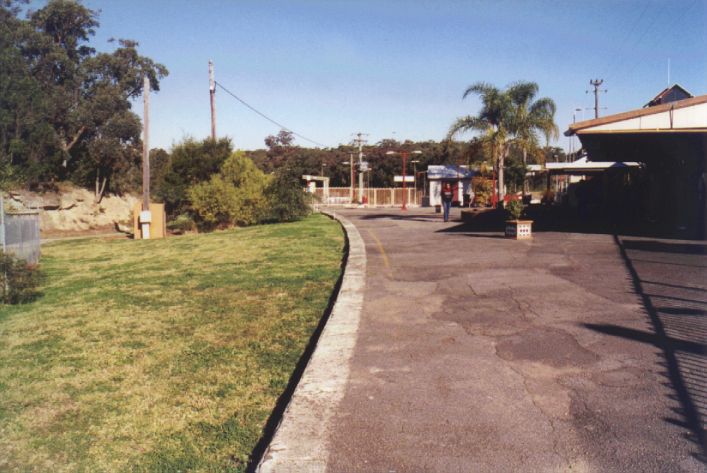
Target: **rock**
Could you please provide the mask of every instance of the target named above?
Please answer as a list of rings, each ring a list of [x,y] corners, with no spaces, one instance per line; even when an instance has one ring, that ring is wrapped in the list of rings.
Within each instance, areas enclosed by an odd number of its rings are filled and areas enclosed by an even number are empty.
[[[116,231],[130,235],[133,235],[133,227],[128,224],[124,222],[114,221],[114,226],[116,230]]]
[[[85,189],[77,188],[69,184],[62,183],[59,187],[59,192],[35,193],[24,191],[15,191],[9,192],[8,204],[20,208],[40,208],[40,227],[43,232],[66,232],[83,231],[95,228],[111,228],[116,227],[116,222],[120,222],[120,231],[131,234],[132,230],[127,222],[132,222],[132,208],[138,200],[136,196],[128,195],[118,196],[109,194],[105,195],[100,205],[95,203],[93,193]]]
[[[39,204],[38,207],[44,210],[55,210],[61,208],[61,198],[57,193],[53,193],[42,194],[39,200]]]

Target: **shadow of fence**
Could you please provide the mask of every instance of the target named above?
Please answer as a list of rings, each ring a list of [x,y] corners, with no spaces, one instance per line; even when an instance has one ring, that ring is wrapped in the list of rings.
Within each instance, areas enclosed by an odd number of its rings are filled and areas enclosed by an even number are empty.
[[[632,240],[615,236],[614,238],[631,278],[635,292],[640,298],[651,322],[652,332],[638,330],[607,324],[584,324],[588,328],[603,333],[654,345],[662,351],[663,359],[661,363],[665,370],[666,382],[673,390],[671,397],[676,402],[673,415],[664,421],[683,427],[689,440],[697,445],[700,460],[705,462],[707,458],[707,439],[705,435],[705,420],[707,416],[707,318],[707,289],[700,285],[705,279],[707,258],[704,244],[676,243],[666,241]],[[644,257],[647,252],[651,253],[649,258]]]

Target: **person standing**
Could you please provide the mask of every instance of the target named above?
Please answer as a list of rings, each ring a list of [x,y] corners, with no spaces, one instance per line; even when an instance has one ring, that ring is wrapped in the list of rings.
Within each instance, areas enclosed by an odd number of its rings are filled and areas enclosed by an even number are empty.
[[[449,218],[449,214],[453,198],[453,192],[450,184],[447,181],[443,186],[441,193],[442,200],[444,212],[444,222],[448,222]]]

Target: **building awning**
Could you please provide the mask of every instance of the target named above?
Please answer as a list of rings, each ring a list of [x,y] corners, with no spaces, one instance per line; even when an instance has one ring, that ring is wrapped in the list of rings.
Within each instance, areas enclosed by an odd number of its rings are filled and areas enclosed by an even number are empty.
[[[617,161],[603,162],[591,161],[585,156],[573,162],[567,163],[562,163],[558,162],[552,163],[546,163],[545,167],[547,171],[552,173],[569,174],[587,174],[601,172],[609,170],[627,169],[627,168],[640,166],[639,162],[623,162]]]
[[[466,167],[450,165],[428,165],[427,176],[428,180],[461,180],[470,179],[478,173]]]

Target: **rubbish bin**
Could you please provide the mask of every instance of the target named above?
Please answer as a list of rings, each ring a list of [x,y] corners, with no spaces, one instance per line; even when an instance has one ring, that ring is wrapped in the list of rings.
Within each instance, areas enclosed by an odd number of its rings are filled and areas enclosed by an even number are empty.
[[[435,205],[435,213],[441,213],[441,205]]]

